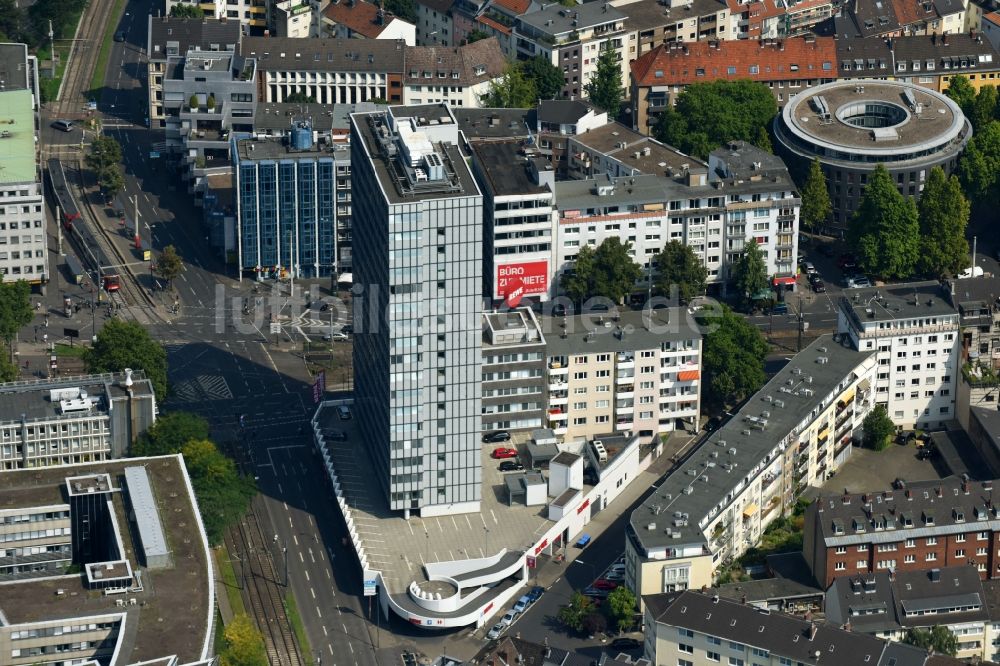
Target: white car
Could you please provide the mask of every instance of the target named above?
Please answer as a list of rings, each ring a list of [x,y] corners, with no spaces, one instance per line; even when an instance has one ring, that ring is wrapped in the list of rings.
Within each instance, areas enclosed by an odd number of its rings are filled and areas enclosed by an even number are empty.
[[[513,610],[509,610],[504,614],[499,623],[505,628],[510,626],[514,620],[518,613]]]
[[[486,636],[490,640],[494,640],[498,638],[503,632],[507,627],[501,623],[497,623],[490,629]]]

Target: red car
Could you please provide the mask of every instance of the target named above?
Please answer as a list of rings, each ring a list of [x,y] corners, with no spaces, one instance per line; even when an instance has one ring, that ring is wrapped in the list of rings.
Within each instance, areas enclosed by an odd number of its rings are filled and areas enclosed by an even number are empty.
[[[619,582],[612,581],[605,579],[599,579],[593,582],[593,587],[602,590],[611,590],[615,589],[619,586]]]
[[[491,457],[495,459],[504,459],[513,458],[517,457],[517,450],[513,448],[505,447],[495,449],[491,454]]]

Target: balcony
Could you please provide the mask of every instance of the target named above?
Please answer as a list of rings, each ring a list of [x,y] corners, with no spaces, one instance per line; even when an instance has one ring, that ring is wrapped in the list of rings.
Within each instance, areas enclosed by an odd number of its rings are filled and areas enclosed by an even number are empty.
[[[567,413],[563,410],[559,408],[550,408],[548,411],[547,416],[550,423],[561,423],[565,425],[568,417]]]
[[[562,373],[566,373],[568,370],[568,365],[566,357],[552,357],[549,362],[548,367],[550,371],[554,370],[559,371]]]
[[[550,393],[548,402],[552,406],[563,406],[567,405],[568,399],[567,392],[563,391],[561,392]]]
[[[620,400],[615,404],[616,413],[631,412],[634,408],[634,400]]]

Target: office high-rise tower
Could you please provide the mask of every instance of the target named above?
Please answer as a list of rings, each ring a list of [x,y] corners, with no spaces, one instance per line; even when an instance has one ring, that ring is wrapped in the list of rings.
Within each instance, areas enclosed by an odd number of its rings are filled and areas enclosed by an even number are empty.
[[[353,115],[351,145],[353,216],[355,418],[375,465],[375,471],[392,509],[428,516],[478,511],[481,497],[481,367],[482,195],[459,149],[457,123],[445,105],[391,108],[386,111]]]

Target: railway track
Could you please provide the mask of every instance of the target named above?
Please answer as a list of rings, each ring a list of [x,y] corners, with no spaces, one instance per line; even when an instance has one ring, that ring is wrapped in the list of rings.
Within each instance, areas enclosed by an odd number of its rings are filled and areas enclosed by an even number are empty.
[[[280,579],[269,549],[269,543],[262,531],[253,504],[236,527],[229,532],[230,549],[236,547],[232,552],[242,552],[240,564],[245,583],[244,596],[249,600],[251,611],[263,636],[267,655],[271,666],[300,666],[304,665],[296,640],[285,612],[280,585]]]
[[[81,17],[68,58],[59,95],[58,109],[61,114],[80,113],[84,103],[104,35],[104,29],[111,17],[115,0],[94,0],[87,4]]]

